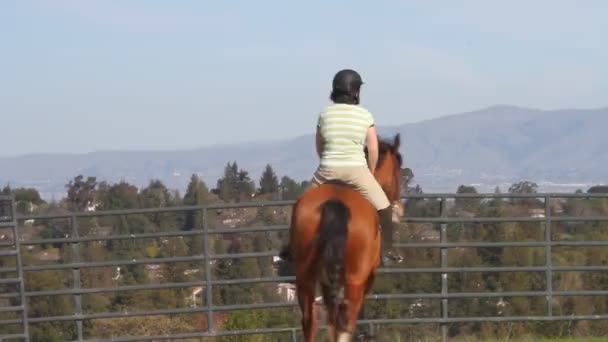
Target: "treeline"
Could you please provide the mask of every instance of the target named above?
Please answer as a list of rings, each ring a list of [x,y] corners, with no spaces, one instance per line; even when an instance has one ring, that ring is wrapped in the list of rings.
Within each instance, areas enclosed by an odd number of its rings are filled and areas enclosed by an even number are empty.
[[[152,180],[147,187],[141,190],[125,181],[112,184],[105,181],[98,182],[97,177],[86,177],[79,175],[72,180],[66,185],[67,197],[55,203],[47,203],[41,199],[39,192],[32,188],[20,188],[12,189],[10,183],[0,190],[0,194],[13,194],[17,203],[17,209],[20,214],[32,213],[35,206],[37,213],[43,212],[51,205],[63,207],[70,210],[82,211],[93,205],[100,210],[121,208],[169,206],[183,204],[191,204],[192,199],[187,196],[181,197],[179,191],[169,189],[159,180]],[[236,161],[226,165],[223,176],[217,180],[215,187],[210,189],[196,174],[192,176],[187,192],[191,192],[191,187],[201,185],[209,202],[223,202],[230,203],[248,201],[257,196],[261,196],[265,199],[275,199],[292,200],[298,198],[303,191],[309,186],[310,181],[296,181],[288,176],[278,177],[269,163],[257,182],[251,179],[248,171],[240,169]],[[122,195],[127,202],[114,202],[117,193]]]
[[[155,290],[141,290],[82,294],[82,312],[88,314],[111,312],[133,312],[147,310],[181,309],[206,305],[204,264],[200,261],[184,262],[160,262],[166,259],[202,255],[204,251],[203,234],[190,234],[183,237],[172,237],[82,242],[79,246],[80,253],[76,256],[70,243],[50,243],[22,247],[24,265],[141,260],[150,262],[108,267],[82,268],[80,275],[80,288],[103,288],[164,283],[201,282],[201,286]],[[307,182],[298,182],[287,176],[279,178],[268,164],[259,181],[252,180],[248,173],[234,162],[227,164],[224,174],[211,189],[197,175],[193,175],[184,195],[169,189],[160,180],[153,180],[142,189],[123,181],[114,184],[81,175],[66,183],[67,196],[61,201],[46,203],[35,189],[11,189],[9,185],[1,190],[2,194],[14,194],[19,214],[59,214],[74,211],[97,211],[203,205],[207,204],[296,199],[308,186]],[[202,211],[190,211],[79,218],[76,223],[79,236],[109,236],[177,231],[202,230]],[[208,323],[205,314],[183,314],[179,315],[158,315],[152,320],[145,318],[98,319],[84,321],[84,338],[136,335],[160,335],[171,333],[206,331]],[[231,228],[287,224],[290,212],[289,207],[265,207],[207,211],[209,228]],[[263,252],[278,249],[285,239],[285,232],[234,233],[210,235],[209,247],[212,254]],[[216,329],[244,329],[277,325],[290,326],[298,323],[293,309],[220,312],[213,317]],[[263,302],[277,302],[281,300],[276,284],[219,285],[213,287],[213,306]],[[212,272],[213,280],[267,277],[277,275],[277,267],[271,257],[214,260]],[[63,238],[75,235],[68,219],[45,219],[19,223],[25,240]],[[77,312],[72,295],[32,297],[28,304],[29,317],[67,316]],[[26,292],[73,288],[72,270],[25,272]],[[31,324],[32,341],[63,341],[76,339],[76,326],[73,322],[58,322]],[[14,267],[14,258],[0,257],[0,268]],[[262,341],[263,336],[251,336],[246,338],[226,337],[221,341],[243,340]],[[0,335],[20,331],[18,326],[2,325]],[[0,298],[3,305],[20,305],[16,298]],[[17,319],[16,315],[0,312],[0,320]],[[10,293],[18,289],[3,286],[3,292]]]
[[[203,255],[205,245],[201,235],[187,233],[203,227],[201,211],[173,212],[78,218],[77,223],[78,236],[108,236],[177,231],[185,231],[185,237],[173,237],[81,242],[76,256],[72,244],[52,243],[23,247],[22,253],[25,265],[141,260],[148,262],[108,267],[82,268],[79,285],[84,288],[107,288],[164,283],[200,282],[201,286],[147,290],[89,293],[82,295],[82,313],[89,314],[199,307],[206,305],[204,263],[200,261],[164,262],[165,259]],[[66,184],[67,197],[57,202],[45,203],[35,189],[3,189],[2,193],[14,193],[20,214],[63,213],[73,211],[153,208],[298,198],[310,184],[296,181],[286,176],[279,178],[269,164],[258,181],[253,179],[234,162],[227,164],[222,176],[211,189],[198,176],[193,175],[184,195],[169,189],[159,180],[153,180],[142,190],[124,181],[113,184],[80,175]],[[190,314],[110,319],[84,320],[84,338],[101,338],[206,331],[208,324],[205,314]],[[604,321],[582,321],[578,322],[487,323],[450,324],[450,335],[485,338],[509,338],[521,336],[604,336],[608,334],[608,323]],[[546,285],[545,272],[455,273],[448,277],[449,292],[542,291]],[[543,247],[497,247],[493,248],[454,248],[449,250],[449,265],[455,267],[541,266],[545,264]],[[489,297],[449,299],[449,316],[473,316],[544,315],[547,305],[543,296],[531,297]],[[449,242],[544,241],[544,223],[516,223],[452,224],[448,227]],[[466,198],[450,202],[448,214],[455,217],[516,217],[537,215],[544,210],[544,202],[533,198],[507,200]],[[213,317],[215,330],[228,330],[299,326],[301,317],[296,307],[261,310],[217,311]],[[289,224],[291,207],[275,207],[211,210],[207,211],[207,224],[212,228],[234,228]],[[273,261],[272,257],[233,259],[226,257],[212,261],[212,280],[221,280],[293,275],[288,263]],[[209,240],[210,253],[221,254],[276,251],[287,240],[286,232],[260,232],[213,234]],[[212,300],[213,306],[285,301],[289,286],[269,283],[253,283],[242,285],[213,285]],[[365,318],[440,317],[441,301],[436,299],[366,301]],[[440,273],[414,273],[406,275],[378,275],[373,293],[441,293]],[[553,240],[608,240],[608,226],[599,222],[554,222],[552,228]],[[588,314],[608,314],[608,297],[561,296],[553,298],[553,315]],[[553,287],[555,291],[576,289],[603,290],[608,288],[607,272],[554,272]],[[553,265],[593,265],[608,259],[608,251],[604,246],[553,248]],[[28,307],[30,317],[69,316],[77,311],[72,295],[31,297]],[[25,240],[63,238],[75,235],[68,219],[51,219],[20,223]],[[559,199],[551,203],[552,216],[608,215],[608,202],[604,199]],[[73,288],[72,270],[26,271],[26,291],[38,291]],[[377,330],[379,340],[424,340],[439,334],[437,325],[389,325]],[[32,341],[63,341],[76,339],[76,326],[73,322],[32,323]],[[396,242],[438,242],[439,225],[402,223],[397,230]],[[437,248],[403,248],[404,261],[398,267],[440,267],[440,254]],[[409,199],[406,204],[406,216],[439,217],[439,202],[431,199]],[[537,184],[520,181],[506,190],[510,193],[537,193]],[[223,337],[219,341],[266,341],[268,336],[252,335],[244,337]],[[0,268],[14,267],[14,261],[7,257],[0,257]],[[462,185],[457,189],[457,193],[477,193],[476,188]],[[0,334],[17,332],[18,326],[2,325]],[[18,300],[2,298],[2,305],[19,305]],[[413,193],[423,193],[420,185],[403,189]],[[15,319],[15,315],[0,312],[0,320]],[[593,187],[586,192],[608,192],[605,187]],[[412,182],[411,174],[404,173],[404,185]],[[290,341],[290,337],[277,335],[275,339]],[[17,290],[4,286],[3,294]]]
[[[529,338],[534,341],[544,337],[573,337],[608,336],[608,320],[581,320],[548,322],[533,321],[523,322],[449,324],[449,336],[483,340]],[[481,293],[494,292],[545,291],[547,285],[546,272],[457,272],[448,274],[448,293]],[[547,298],[543,294],[531,297],[519,296],[449,298],[448,311],[450,317],[547,316]],[[457,268],[472,267],[514,267],[545,266],[545,247],[469,247],[448,249],[448,266]],[[477,242],[544,242],[545,222],[509,222],[505,223],[460,223],[448,224],[448,242],[456,243]],[[460,198],[448,204],[448,217],[543,217],[545,210],[544,200],[535,198],[503,199]],[[365,302],[367,318],[408,318],[441,317],[441,299],[416,299],[412,300],[382,300]],[[392,274],[379,276],[373,289],[373,293],[441,293],[441,273],[414,273],[405,275]],[[586,217],[593,216],[608,216],[608,187],[596,186],[585,191],[589,193],[607,193],[607,198],[555,198],[548,204],[552,217],[566,216]],[[608,241],[608,222],[576,221],[552,221],[551,226],[552,241]],[[608,295],[582,296],[554,296],[551,304],[553,316],[588,315],[608,315]],[[553,246],[551,256],[553,266],[604,266],[608,257],[608,248],[604,246],[581,247],[577,246]],[[608,271],[562,272],[554,271],[552,277],[553,291],[574,291],[579,290],[608,291]],[[440,340],[439,325],[419,324],[410,326],[388,325],[381,328],[381,335],[386,340]],[[425,267],[441,267],[441,257],[439,248],[402,248],[404,260],[398,267],[412,268]],[[401,242],[431,243],[440,241],[439,224],[415,224],[401,224],[398,234]],[[438,217],[440,213],[439,201],[435,199],[412,199],[407,201],[406,215],[413,217]],[[536,194],[538,185],[527,181],[514,184],[506,191],[511,194]],[[461,185],[456,193],[478,193],[474,187]]]

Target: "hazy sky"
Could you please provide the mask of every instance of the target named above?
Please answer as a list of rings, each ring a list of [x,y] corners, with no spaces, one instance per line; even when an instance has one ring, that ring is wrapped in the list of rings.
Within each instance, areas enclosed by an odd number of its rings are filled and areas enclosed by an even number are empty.
[[[360,71],[366,82],[362,96],[363,104],[371,109],[380,125],[402,124],[496,104],[509,104],[549,109],[568,107],[602,107],[608,105],[608,19],[608,1],[571,0],[465,1],[217,1],[7,0],[0,2],[0,156],[45,152],[86,152],[103,149],[155,149],[192,148],[211,144],[292,137],[313,132],[317,112],[326,104],[332,76],[338,70],[348,66]]]

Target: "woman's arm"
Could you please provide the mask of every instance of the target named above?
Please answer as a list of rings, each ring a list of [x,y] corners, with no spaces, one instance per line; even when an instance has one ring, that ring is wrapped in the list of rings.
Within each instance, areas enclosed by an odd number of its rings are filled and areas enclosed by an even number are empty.
[[[376,168],[379,154],[378,145],[378,141],[377,132],[375,126],[368,127],[367,134],[366,142],[368,153],[368,166],[372,174]]]
[[[323,143],[322,137],[320,131],[320,129],[317,125],[316,136],[316,149],[318,157],[321,158]]]

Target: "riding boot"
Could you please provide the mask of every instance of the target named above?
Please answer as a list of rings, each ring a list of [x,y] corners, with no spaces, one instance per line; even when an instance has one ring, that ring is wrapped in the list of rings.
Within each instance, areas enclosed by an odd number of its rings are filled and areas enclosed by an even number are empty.
[[[394,225],[392,219],[392,207],[390,206],[386,208],[378,211],[382,233],[382,245],[381,249],[382,259],[383,266],[387,258],[391,260],[396,261],[403,258],[395,253],[394,254],[393,247],[393,239]]]
[[[292,262],[292,258],[290,248],[291,247],[287,244],[280,249],[279,254],[279,258],[280,258],[285,261],[290,262]]]

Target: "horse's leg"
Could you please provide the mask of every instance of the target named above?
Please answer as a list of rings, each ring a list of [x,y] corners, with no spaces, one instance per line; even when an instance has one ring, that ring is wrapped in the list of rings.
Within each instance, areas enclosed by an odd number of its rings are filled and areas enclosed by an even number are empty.
[[[353,334],[356,328],[358,315],[363,302],[366,286],[367,288],[367,283],[355,285],[349,284],[345,286],[345,297],[346,307],[344,311],[341,310],[341,314],[344,315],[343,320],[345,324],[343,331],[339,331],[338,334],[337,342],[348,342],[352,341]]]
[[[364,296],[368,294],[373,286],[375,278],[375,271],[372,271],[369,276],[365,284],[364,292]],[[365,306],[361,305],[361,311],[360,309],[359,319],[363,319],[364,317],[364,307]]]
[[[306,342],[311,342],[315,341],[316,327],[316,320],[314,306],[314,302],[315,288],[314,284],[309,282],[315,278],[309,277],[301,277],[305,280],[296,283],[296,289],[300,308],[302,312],[302,324],[303,334]]]
[[[370,274],[366,283],[365,289],[363,298],[364,297],[368,294],[369,294],[374,284],[376,273],[375,268]],[[362,301],[359,317],[359,319],[365,319],[365,307],[363,302]],[[373,340],[375,336],[369,334],[366,331],[365,334],[367,340]]]
[[[365,285],[364,296],[369,293],[373,285],[375,278],[375,271],[372,271],[369,276],[367,281]],[[368,333],[367,328],[357,328],[357,335],[359,336],[363,336],[366,340],[370,338],[371,338],[370,334]],[[364,304],[361,304],[357,319],[360,320],[365,319],[365,308]]]
[[[321,287],[324,303],[326,307],[327,317],[327,323],[328,327],[327,330],[328,342],[336,342],[336,317],[332,313],[334,312],[335,308],[331,294],[331,288],[326,285],[322,285]]]

